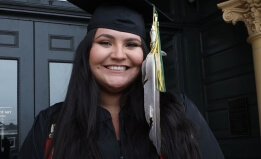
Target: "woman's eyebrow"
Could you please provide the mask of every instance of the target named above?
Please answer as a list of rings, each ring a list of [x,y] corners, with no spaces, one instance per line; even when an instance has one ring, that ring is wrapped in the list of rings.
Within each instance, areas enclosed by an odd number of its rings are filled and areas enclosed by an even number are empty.
[[[137,38],[128,38],[124,41],[136,41],[141,43],[141,40]]]
[[[102,34],[98,36],[94,39],[98,39],[102,37],[106,37],[111,39],[115,39],[115,37],[113,35],[109,34]],[[141,43],[141,40],[137,38],[127,38],[124,40],[128,42],[132,41],[136,41]]]
[[[95,38],[96,39],[97,39],[101,37],[105,37],[109,38],[114,39],[115,37],[109,34],[102,34]]]

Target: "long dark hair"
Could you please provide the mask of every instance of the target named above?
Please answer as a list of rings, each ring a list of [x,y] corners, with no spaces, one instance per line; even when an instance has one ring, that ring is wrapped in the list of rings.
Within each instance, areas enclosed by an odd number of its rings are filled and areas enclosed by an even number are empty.
[[[96,144],[97,137],[95,134],[97,127],[96,123],[97,119],[97,107],[100,96],[98,86],[90,70],[89,61],[89,53],[96,30],[93,30],[88,32],[88,33],[79,45],[76,51],[71,77],[68,87],[68,89],[64,103],[59,115],[58,122],[57,120],[56,124],[53,141],[53,145],[54,149],[53,158],[56,159],[62,159],[81,158],[84,156],[87,158],[93,158],[94,155],[97,159],[99,155],[95,142]]]
[[[102,158],[97,145],[98,136],[97,117],[97,108],[100,103],[99,87],[94,78],[91,72],[89,64],[89,54],[96,31],[95,29],[88,32],[88,33],[77,48],[74,63],[66,97],[61,110],[58,115],[58,119],[55,124],[56,124],[53,141],[49,153],[51,153],[51,149],[54,149],[53,154],[53,159],[70,159],[74,158],[81,159],[100,159]],[[125,135],[121,136],[123,156],[127,159],[135,159],[139,158],[144,159],[159,159],[155,148],[149,138],[149,126],[146,122],[144,114],[143,103],[143,87],[140,73],[136,79],[124,92],[120,100],[120,105],[123,109],[124,118],[121,119],[124,123],[123,131]],[[166,98],[165,102],[161,103],[162,107],[161,111],[162,115],[162,120],[161,120],[163,132],[162,143],[162,154],[165,159],[179,158],[186,159],[198,159],[199,153],[196,141],[195,139],[191,140],[189,139],[194,132],[193,125],[186,119],[182,104],[177,102],[175,97],[169,100],[169,96],[168,93],[163,93],[161,98]],[[148,52],[145,41],[142,40],[144,53]],[[181,124],[184,129],[178,128]]]
[[[187,117],[185,108],[183,104],[179,101],[175,95],[168,93],[161,93],[160,98],[160,103],[161,123],[162,143],[161,152],[164,158],[165,159],[200,159],[201,157],[198,143],[197,138],[198,135],[196,131],[196,127],[192,123]]]

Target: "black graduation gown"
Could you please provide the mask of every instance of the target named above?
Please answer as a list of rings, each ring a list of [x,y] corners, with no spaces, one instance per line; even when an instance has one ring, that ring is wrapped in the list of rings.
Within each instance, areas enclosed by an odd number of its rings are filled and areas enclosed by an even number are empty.
[[[202,159],[224,159],[223,153],[215,137],[205,120],[202,115],[199,111],[195,104],[183,93],[179,93],[175,96],[184,104],[186,111],[187,117],[194,123],[198,132],[198,139],[200,151],[201,151]]]
[[[50,128],[53,123],[48,121],[55,121],[57,116],[57,112],[61,109],[62,103],[57,103],[57,104],[40,112],[35,119],[34,123],[23,144],[20,150],[19,154],[18,159],[43,159],[44,155],[45,143],[47,139],[50,132]],[[200,150],[202,155],[202,159],[224,159],[223,154],[214,136],[203,117],[200,113],[197,108],[184,93],[176,94],[177,98],[185,105],[188,118],[191,119],[198,129]],[[111,118],[110,113],[105,109],[99,106],[98,112],[99,110],[101,115],[100,118],[99,129],[100,137],[98,142],[98,146],[102,155],[106,159],[121,159],[121,155],[118,141],[117,141]]]

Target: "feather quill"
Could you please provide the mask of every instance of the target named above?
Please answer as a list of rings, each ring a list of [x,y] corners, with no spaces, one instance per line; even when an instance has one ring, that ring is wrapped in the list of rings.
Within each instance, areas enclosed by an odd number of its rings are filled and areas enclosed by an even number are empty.
[[[159,30],[158,15],[154,5],[153,14],[153,23],[152,25],[150,34],[151,38],[151,50],[149,54],[147,56],[142,65],[142,73],[144,92],[144,105],[145,115],[147,122],[150,126],[150,129],[149,136],[153,143],[159,155],[161,155],[161,139],[160,116],[160,95],[159,97],[160,92],[165,92],[166,90],[165,86],[164,73],[162,58],[162,54],[167,54],[163,51],[161,51],[161,45],[160,41]]]

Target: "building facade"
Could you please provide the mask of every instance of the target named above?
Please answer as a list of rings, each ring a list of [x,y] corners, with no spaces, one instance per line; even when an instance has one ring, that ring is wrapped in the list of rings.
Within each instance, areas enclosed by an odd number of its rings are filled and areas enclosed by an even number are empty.
[[[259,121],[253,60],[251,45],[246,40],[248,36],[247,31],[243,23],[233,25],[225,23],[222,17],[222,12],[216,5],[226,0],[186,0],[182,1],[176,0],[166,0],[162,1],[150,0],[160,9],[173,18],[173,22],[160,23],[162,48],[167,54],[167,58],[164,58],[166,84],[169,91],[181,90],[185,92],[197,106],[209,125],[217,139],[226,158],[231,159],[261,159]],[[1,159],[9,149],[4,145],[10,146],[9,159],[15,159],[21,145],[33,123],[35,116],[42,110],[64,99],[73,61],[74,53],[78,44],[86,34],[88,23],[91,16],[65,1],[47,0],[0,0],[0,113]]]

